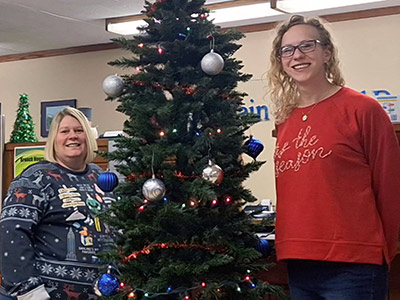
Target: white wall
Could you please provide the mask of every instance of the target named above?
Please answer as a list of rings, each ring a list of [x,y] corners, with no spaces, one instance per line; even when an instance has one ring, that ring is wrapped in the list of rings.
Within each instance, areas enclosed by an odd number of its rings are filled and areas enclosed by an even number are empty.
[[[118,50],[108,50],[79,54],[3,63],[0,64],[0,101],[2,105],[2,113],[6,115],[6,141],[9,140],[18,107],[19,94],[27,93],[30,100],[30,110],[36,125],[36,131],[40,140],[44,140],[40,135],[40,101],[52,100],[77,99],[78,107],[93,107],[93,123],[98,126],[99,133],[109,130],[121,130],[125,116],[115,111],[117,103],[104,101],[105,97],[101,87],[103,81],[106,76],[117,73],[122,74],[126,71],[108,66],[106,63],[129,53]],[[347,85],[359,91],[366,90],[368,95],[373,95],[373,90],[385,89],[396,95],[400,95],[400,36],[398,32],[400,25],[400,15],[389,16],[340,22],[329,24],[339,50],[341,65]],[[252,81],[239,85],[240,90],[247,92],[246,106],[268,105],[268,97],[265,97],[265,83],[262,79],[269,65],[269,54],[274,30],[247,34],[246,38],[239,42],[244,46],[235,54],[244,64],[243,72],[254,74]],[[275,200],[273,165],[273,152],[275,140],[271,136],[273,125],[272,115],[270,120],[261,122],[251,128],[251,134],[262,141],[265,147],[258,159],[267,161],[260,171],[253,174],[246,184],[260,200],[266,198]],[[254,103],[250,103],[250,99],[254,99]]]

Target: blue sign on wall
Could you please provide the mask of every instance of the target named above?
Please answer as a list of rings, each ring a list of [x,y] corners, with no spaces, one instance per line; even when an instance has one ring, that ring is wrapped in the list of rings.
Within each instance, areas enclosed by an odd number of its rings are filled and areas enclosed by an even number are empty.
[[[269,111],[267,105],[261,105],[253,106],[253,105],[248,107],[244,106],[242,108],[242,113],[245,114],[252,113],[256,114],[260,116],[260,121],[268,121],[270,120],[269,115]],[[256,100],[252,99],[250,101],[251,104],[255,103],[255,101]]]
[[[392,122],[400,122],[400,96],[392,95],[389,91],[382,89],[378,90],[372,90],[373,94],[372,97],[376,99],[382,106],[386,110]],[[267,105],[256,105],[254,99],[250,99],[251,106],[242,106],[242,112],[240,112],[244,114],[253,113],[259,115],[261,121],[270,121],[269,113],[269,109]],[[360,92],[367,95],[366,89]]]

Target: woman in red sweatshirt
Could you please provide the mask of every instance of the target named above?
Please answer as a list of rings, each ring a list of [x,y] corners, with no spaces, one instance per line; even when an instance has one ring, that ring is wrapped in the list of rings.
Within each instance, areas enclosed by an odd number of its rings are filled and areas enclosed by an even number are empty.
[[[278,260],[288,261],[289,286],[292,300],[311,300],[315,299],[338,300],[384,300],[387,293],[387,267],[395,255],[399,237],[400,219],[400,148],[392,125],[385,111],[376,100],[346,87],[338,66],[337,51],[328,32],[318,19],[307,19],[302,16],[295,15],[279,27],[273,43],[269,76],[271,99],[274,104],[277,133],[275,156],[275,166],[277,198],[276,246]]]

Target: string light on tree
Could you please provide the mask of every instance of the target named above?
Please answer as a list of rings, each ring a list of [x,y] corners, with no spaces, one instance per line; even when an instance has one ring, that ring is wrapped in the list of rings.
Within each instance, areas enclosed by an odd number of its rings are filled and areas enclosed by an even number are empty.
[[[132,299],[136,298],[136,295],[133,291],[128,294],[128,298]]]

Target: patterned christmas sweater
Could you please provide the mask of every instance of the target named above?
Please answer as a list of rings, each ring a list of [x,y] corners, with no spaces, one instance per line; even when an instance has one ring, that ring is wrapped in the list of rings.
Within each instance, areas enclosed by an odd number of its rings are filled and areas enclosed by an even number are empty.
[[[113,194],[103,192],[96,184],[98,175],[103,171],[94,164],[89,164],[84,172],[74,172],[54,163],[43,161],[29,167],[11,183],[7,194],[4,200],[0,223],[0,231],[2,291],[20,300],[69,299],[85,300],[98,298],[93,293],[93,283],[99,276],[100,263],[97,256],[98,252],[104,250],[112,241],[109,228],[100,222],[96,214],[109,207],[114,200]]]

